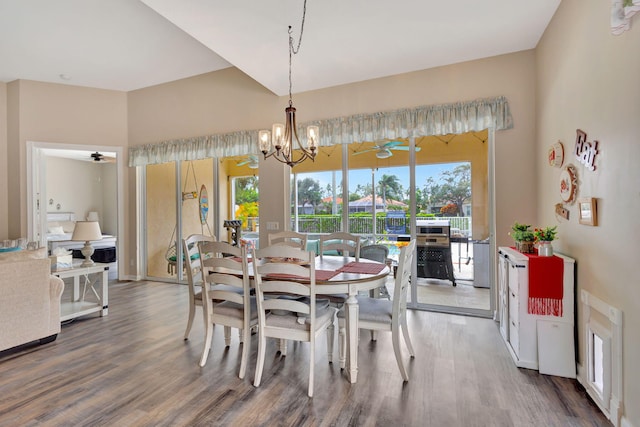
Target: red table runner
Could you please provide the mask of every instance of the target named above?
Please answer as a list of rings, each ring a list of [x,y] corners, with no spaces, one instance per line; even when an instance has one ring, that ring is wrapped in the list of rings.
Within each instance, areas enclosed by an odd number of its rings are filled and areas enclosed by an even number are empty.
[[[377,274],[381,272],[385,268],[385,264],[362,262],[350,262],[336,271],[339,272],[348,273],[371,274]]]
[[[316,277],[316,281],[327,281],[339,273],[339,271],[329,270],[315,270]],[[300,279],[302,277],[296,275],[280,273],[274,273],[269,275],[265,276],[272,279],[280,278],[278,279],[296,279],[296,278]]]
[[[528,309],[529,314],[543,315],[562,316],[563,312],[562,302],[563,298],[563,273],[564,263],[562,258],[555,256],[540,256],[533,254],[525,254],[529,260],[529,286]]]

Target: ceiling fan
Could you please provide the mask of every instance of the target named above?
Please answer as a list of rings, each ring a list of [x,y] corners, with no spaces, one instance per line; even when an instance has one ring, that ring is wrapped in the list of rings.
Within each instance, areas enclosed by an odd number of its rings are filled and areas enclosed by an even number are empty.
[[[247,165],[251,169],[256,169],[259,167],[258,156],[254,154],[249,154],[246,159],[241,161],[237,163],[237,166],[242,166]]]
[[[113,163],[117,160],[116,159],[115,157],[106,156],[98,152],[93,152],[90,156],[94,163]]]
[[[410,147],[409,146],[401,145],[402,141],[393,140],[383,144],[377,143],[375,148],[373,148],[353,153],[353,155],[357,155],[369,152],[376,151],[376,157],[380,159],[390,158],[393,155],[392,150],[399,151],[409,151]],[[415,152],[420,151],[420,147],[415,147]]]

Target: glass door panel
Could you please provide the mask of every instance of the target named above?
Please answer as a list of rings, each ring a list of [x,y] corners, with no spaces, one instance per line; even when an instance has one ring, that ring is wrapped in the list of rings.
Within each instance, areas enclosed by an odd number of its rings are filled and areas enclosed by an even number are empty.
[[[416,153],[415,181],[416,185],[415,194],[418,217],[422,216],[437,220],[447,220],[450,226],[450,242],[447,248],[429,247],[419,249],[417,264],[419,272],[413,284],[412,295],[416,307],[436,310],[476,314],[489,316],[491,312],[488,254],[485,253],[489,246],[486,240],[489,236],[488,153],[487,131],[475,133],[418,138],[415,145],[421,149]],[[428,269],[422,269],[426,262]]]
[[[291,229],[300,232],[309,234],[309,241],[318,241],[319,235],[343,230],[342,214],[343,210],[342,145],[335,145],[328,147],[320,147],[313,162],[308,160],[292,168],[291,195]],[[317,252],[316,246],[311,248]]]
[[[241,239],[251,246],[256,245],[258,241],[259,225],[259,194],[258,190],[259,178],[258,174],[259,164],[258,155],[250,154],[250,155],[226,158],[221,161],[220,174],[220,183],[228,183],[220,186],[222,193],[220,198],[221,220],[238,220],[242,222],[239,228],[227,227],[221,232],[221,239],[226,241],[233,242],[237,239]]]
[[[176,184],[175,163],[166,163],[146,166],[146,251],[147,255],[146,266],[146,276],[150,278],[170,278],[175,277],[175,271],[168,258],[175,257],[175,248],[174,244],[176,232]]]

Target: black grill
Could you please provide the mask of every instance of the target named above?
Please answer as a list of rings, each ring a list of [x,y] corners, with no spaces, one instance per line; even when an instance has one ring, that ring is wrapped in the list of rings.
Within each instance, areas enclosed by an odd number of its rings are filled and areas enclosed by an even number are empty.
[[[428,220],[417,220],[416,227],[417,246],[416,244],[417,271],[418,277],[450,280],[455,287],[456,285],[453,270],[451,254],[450,228],[449,221],[439,220],[432,221]]]

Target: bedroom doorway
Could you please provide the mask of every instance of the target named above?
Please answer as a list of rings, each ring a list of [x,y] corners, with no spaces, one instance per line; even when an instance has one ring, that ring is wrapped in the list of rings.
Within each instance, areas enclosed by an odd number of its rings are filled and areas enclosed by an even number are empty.
[[[110,281],[122,277],[122,269],[117,269],[117,262],[124,249],[121,224],[124,224],[123,197],[123,177],[124,161],[121,147],[114,147],[34,142],[27,142],[27,157],[28,237],[29,241],[38,241],[41,246],[61,245],[65,243],[49,243],[48,239],[63,239],[73,231],[73,221],[97,217],[102,233],[109,236],[108,246],[116,248],[116,262],[110,269]],[[49,231],[47,216],[54,218],[67,218],[62,227],[62,234],[55,237]]]

